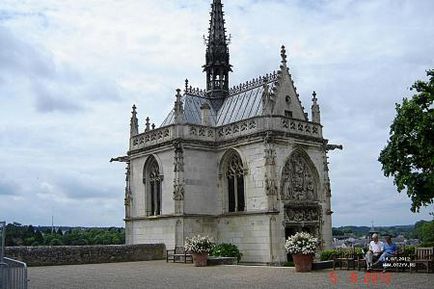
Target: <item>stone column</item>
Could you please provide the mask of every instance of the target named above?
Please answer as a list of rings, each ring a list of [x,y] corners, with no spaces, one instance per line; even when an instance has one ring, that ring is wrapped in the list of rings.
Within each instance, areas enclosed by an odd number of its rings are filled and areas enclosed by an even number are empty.
[[[180,141],[176,141],[174,144],[175,153],[174,160],[174,185],[173,198],[175,202],[175,214],[184,214],[184,190],[185,185],[184,178],[184,173],[183,150],[182,145]]]
[[[277,211],[277,193],[278,195],[276,172],[276,161],[275,163],[276,155],[274,145],[274,141],[271,132],[267,132],[267,133],[264,139],[264,143],[265,149],[264,148],[265,156],[265,192],[267,196],[268,204],[268,211]]]

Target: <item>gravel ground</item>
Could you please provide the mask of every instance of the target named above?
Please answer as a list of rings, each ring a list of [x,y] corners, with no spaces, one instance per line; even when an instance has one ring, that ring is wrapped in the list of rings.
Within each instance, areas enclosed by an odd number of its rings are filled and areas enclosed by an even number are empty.
[[[370,274],[354,271],[338,271],[326,270],[307,273],[295,273],[292,268],[243,266],[217,266],[197,268],[190,264],[175,264],[162,261],[150,261],[146,262],[138,262],[67,266],[39,267],[29,267],[29,289],[88,289],[140,289],[196,288],[207,289],[220,288],[224,289],[287,288],[377,288],[434,289],[434,274],[418,273],[383,273]]]

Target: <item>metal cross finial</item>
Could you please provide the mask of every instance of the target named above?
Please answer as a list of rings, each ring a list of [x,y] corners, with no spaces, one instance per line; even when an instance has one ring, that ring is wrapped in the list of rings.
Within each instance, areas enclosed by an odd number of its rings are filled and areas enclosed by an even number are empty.
[[[316,96],[317,96],[317,93],[314,91],[313,90],[312,97],[312,101],[315,103],[317,103],[317,99],[318,100]]]
[[[287,60],[286,49],[284,45],[282,45],[281,50],[281,52],[282,64],[286,64],[287,62]]]

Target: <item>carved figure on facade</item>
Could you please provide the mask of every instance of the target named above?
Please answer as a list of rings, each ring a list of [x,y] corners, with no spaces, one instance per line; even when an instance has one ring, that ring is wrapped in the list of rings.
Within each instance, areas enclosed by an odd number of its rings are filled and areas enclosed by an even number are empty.
[[[175,179],[174,184],[173,200],[180,201],[184,199],[184,185],[182,183],[178,183]]]
[[[276,180],[267,176],[265,178],[265,183],[266,195],[268,196],[272,195],[276,195],[278,190],[277,187]]]
[[[308,164],[307,160],[302,156],[300,152],[295,152],[291,158],[286,163],[283,169],[282,178],[282,186],[281,195],[283,200],[308,201],[313,201],[317,200],[316,186],[312,170]]]
[[[263,108],[263,115],[269,115],[273,113],[275,104],[276,102],[275,96],[271,91],[270,93],[270,88],[268,84],[266,82],[263,86],[262,100]]]
[[[174,172],[183,172],[184,170],[184,165],[183,150],[182,145],[180,141],[175,141],[173,145],[174,145],[175,152],[174,161]]]
[[[265,154],[265,158],[266,162],[265,165],[275,165],[275,161],[276,155],[273,142],[273,138],[271,132],[267,132],[266,137],[265,135],[264,141],[265,151],[264,149]]]

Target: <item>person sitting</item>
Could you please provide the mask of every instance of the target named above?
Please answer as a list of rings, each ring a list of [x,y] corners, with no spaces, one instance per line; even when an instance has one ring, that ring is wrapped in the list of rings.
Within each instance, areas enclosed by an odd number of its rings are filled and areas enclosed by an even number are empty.
[[[367,265],[367,271],[370,271],[373,265],[373,260],[375,259],[377,260],[382,254],[384,250],[384,246],[383,242],[379,241],[378,235],[377,234],[373,234],[372,236],[372,240],[369,244],[369,249],[365,256]]]
[[[397,254],[398,249],[396,244],[392,242],[392,240],[390,236],[386,236],[385,239],[386,243],[384,245],[384,251],[381,255],[376,263],[374,263],[374,265],[380,262],[383,264],[384,263],[391,257],[396,256]]]

